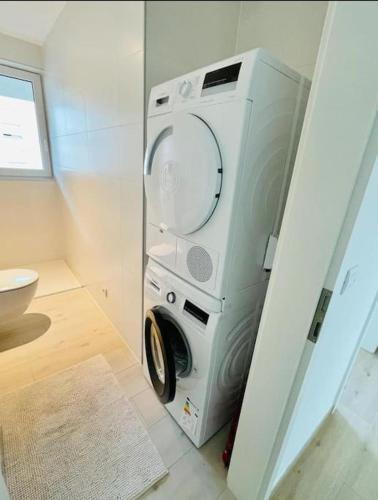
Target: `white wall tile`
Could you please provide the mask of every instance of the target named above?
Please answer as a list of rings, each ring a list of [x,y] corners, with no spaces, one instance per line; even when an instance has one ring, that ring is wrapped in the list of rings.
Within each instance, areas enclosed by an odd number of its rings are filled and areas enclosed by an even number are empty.
[[[0,268],[20,266],[24,264],[62,258],[64,254],[59,196],[59,192],[56,183],[52,180],[8,180],[0,179],[0,230],[1,238],[0,261]]]
[[[169,415],[160,420],[152,426],[150,427],[149,432],[151,438],[158,450],[165,464],[168,468],[178,461],[182,456],[194,447],[194,446],[184,432],[171,416]]]
[[[121,177],[130,181],[141,183],[143,181],[141,174],[143,170],[143,143],[140,139],[143,135],[143,122],[139,122],[119,127],[117,127],[120,161]]]
[[[295,69],[304,71],[306,75],[311,78],[316,59],[328,2],[324,1],[315,2],[297,1],[272,1],[268,2],[262,1],[242,1],[236,47],[236,52],[243,52],[258,47],[264,47],[268,49],[284,62]]]
[[[214,62],[233,55],[235,47],[240,2],[234,1],[182,1],[178,2],[162,1],[147,1],[146,6],[146,80],[147,94],[152,86]]]
[[[144,2],[68,2],[47,40],[44,50],[46,70],[46,92],[50,121],[53,125],[53,162],[62,195],[65,226],[65,250],[68,263],[120,331],[139,357],[141,348],[143,205],[142,168],[143,146],[143,31]]]
[[[117,91],[118,99],[117,108],[118,110],[117,123],[122,124],[135,123],[140,122],[140,118],[143,113],[144,86],[140,78],[135,78],[134,75],[144,75],[144,51],[139,51],[130,55],[121,54],[117,62],[117,67],[118,71],[117,78]]]

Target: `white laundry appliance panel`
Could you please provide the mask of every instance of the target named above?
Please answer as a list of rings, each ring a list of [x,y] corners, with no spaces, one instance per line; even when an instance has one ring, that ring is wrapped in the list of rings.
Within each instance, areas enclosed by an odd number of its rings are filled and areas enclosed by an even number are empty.
[[[219,279],[218,265],[223,263],[218,257],[224,256],[230,236],[235,191],[234,187],[240,174],[239,164],[241,160],[243,139],[246,132],[245,121],[249,119],[252,103],[239,101],[233,103],[228,102],[213,106],[200,107],[196,110],[199,124],[205,121],[216,134],[216,142],[221,159],[218,164],[206,163],[216,172],[221,169],[221,178],[209,182],[209,176],[202,176],[203,166],[192,153],[195,143],[192,136],[188,137],[181,163],[186,165],[179,171],[183,178],[179,180],[170,181],[169,185],[172,189],[173,182],[182,185],[188,199],[179,194],[178,203],[164,203],[169,196],[166,188],[158,187],[152,176],[144,176],[147,196],[147,253],[151,257],[194,284],[215,296],[221,298],[221,283]],[[172,122],[172,114],[155,117],[149,130],[153,134],[169,126]],[[194,231],[183,231],[174,226],[175,218],[187,221],[196,215],[198,228]],[[211,157],[212,151],[204,156],[205,144],[201,144],[200,148],[195,150],[199,158]],[[234,139],[229,142],[230,126],[224,119],[225,115],[233,124]],[[165,204],[172,214],[169,218],[164,216],[161,206]],[[161,183],[166,182],[165,171],[160,170]],[[185,113],[181,112],[175,115],[180,123]],[[210,131],[209,141],[213,146],[214,136]],[[198,181],[204,188],[199,196]],[[171,250],[167,252],[167,241]],[[195,266],[199,259],[201,266]],[[193,174],[197,178],[192,182]],[[174,246],[177,252],[174,258]],[[161,202],[155,200],[161,197]]]
[[[266,280],[267,276],[262,267],[269,235],[278,231],[299,137],[299,131],[310,84],[297,74],[259,49],[229,59],[154,88],[151,92],[147,128],[148,143],[145,168],[145,183],[147,199],[147,252],[150,257],[202,290],[218,298],[234,299],[238,294],[249,294],[248,289]],[[208,74],[217,76],[218,69],[233,67],[239,63],[240,67],[237,81],[203,89]]]
[[[177,376],[173,400],[166,403],[166,407],[194,444],[199,447],[205,442],[231,418],[241,398],[251,359],[266,289],[265,284],[255,288],[253,302],[242,312],[221,312],[222,302],[215,299],[193,287],[167,270],[150,260],[145,274],[145,318],[152,311],[164,311],[178,327],[185,336],[190,351],[191,361],[190,373],[183,377]],[[208,315],[207,325],[185,310],[186,301],[190,301]],[[147,327],[144,334],[143,367],[145,375],[151,385],[151,378],[146,353],[146,338],[150,333]],[[167,298],[172,292],[176,295],[174,303],[168,302]]]

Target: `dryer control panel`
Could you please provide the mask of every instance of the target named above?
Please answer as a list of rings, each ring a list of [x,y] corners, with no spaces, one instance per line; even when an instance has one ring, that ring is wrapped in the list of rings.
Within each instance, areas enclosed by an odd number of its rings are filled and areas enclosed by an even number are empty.
[[[254,75],[259,65],[263,64],[271,66],[295,81],[299,81],[300,75],[278,61],[263,49],[255,49],[213,64],[152,88],[149,101],[148,115],[152,116],[170,112],[195,105],[203,105],[227,101],[238,98],[252,100],[254,91],[253,86]]]
[[[206,73],[202,86],[201,96],[213,95],[218,93],[231,91],[236,89],[237,84],[242,64],[242,62],[238,62],[227,66],[222,67]]]
[[[220,63],[217,63],[152,88],[150,96],[148,114],[151,116],[167,113],[183,107],[216,101],[229,100],[240,96],[245,93],[248,86],[251,69],[253,65],[253,61],[257,58],[257,53],[246,56],[244,55],[236,56]]]

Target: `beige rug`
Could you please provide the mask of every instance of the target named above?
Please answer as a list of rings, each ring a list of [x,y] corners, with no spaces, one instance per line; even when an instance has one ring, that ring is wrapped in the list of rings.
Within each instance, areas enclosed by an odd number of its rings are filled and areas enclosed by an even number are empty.
[[[2,397],[0,401],[0,423],[3,441],[3,454],[5,477],[12,500],[108,500],[137,498],[167,473],[161,458],[146,430],[128,401],[104,357],[100,355],[69,369]]]

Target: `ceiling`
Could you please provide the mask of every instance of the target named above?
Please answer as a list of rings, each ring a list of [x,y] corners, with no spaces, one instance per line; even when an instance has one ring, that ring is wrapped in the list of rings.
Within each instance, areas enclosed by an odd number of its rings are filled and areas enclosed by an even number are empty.
[[[0,32],[24,40],[42,45],[46,39],[56,20],[66,3],[65,1],[0,1]]]

